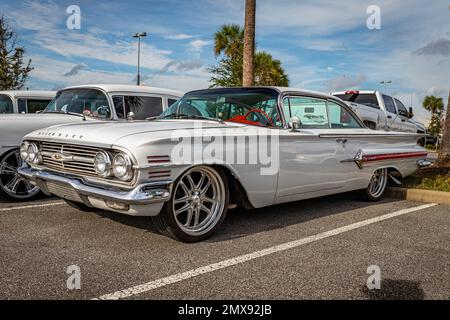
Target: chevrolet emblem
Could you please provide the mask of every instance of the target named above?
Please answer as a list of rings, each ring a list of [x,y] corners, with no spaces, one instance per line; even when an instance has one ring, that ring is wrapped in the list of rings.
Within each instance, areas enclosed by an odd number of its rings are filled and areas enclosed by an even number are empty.
[[[56,153],[51,156],[51,159],[60,162],[64,162],[69,161],[73,159],[73,156],[68,156],[61,153]]]

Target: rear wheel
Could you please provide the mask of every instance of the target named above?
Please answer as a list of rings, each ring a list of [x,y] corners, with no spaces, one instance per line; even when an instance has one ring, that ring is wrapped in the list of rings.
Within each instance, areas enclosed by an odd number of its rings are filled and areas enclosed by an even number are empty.
[[[36,198],[40,195],[40,190],[17,173],[18,169],[24,164],[21,158],[19,149],[15,149],[6,153],[0,160],[0,195],[9,200],[18,202],[34,200]]]
[[[190,169],[181,176],[174,184],[171,199],[165,204],[161,213],[157,216],[151,218],[157,230],[161,233],[179,240],[190,243],[197,242],[207,239],[219,228],[226,216],[229,198],[228,186],[226,176],[222,171],[206,166],[198,166]]]
[[[381,199],[384,195],[386,191],[388,182],[388,168],[384,168],[376,171],[373,175],[367,188],[362,190],[361,191],[362,198],[367,201],[377,201]]]

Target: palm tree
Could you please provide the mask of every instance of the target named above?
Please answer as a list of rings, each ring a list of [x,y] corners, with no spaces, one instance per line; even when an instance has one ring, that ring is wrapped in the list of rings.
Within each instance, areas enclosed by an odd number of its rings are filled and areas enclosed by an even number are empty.
[[[431,122],[429,128],[430,133],[437,135],[440,131],[440,116],[442,115],[442,111],[444,107],[443,99],[435,96],[426,96],[423,102],[423,107],[427,110],[431,112]]]
[[[256,53],[255,58],[255,75],[256,73],[255,82],[256,85],[265,86],[289,86],[289,80],[282,67],[280,60],[273,59],[272,55],[264,51]]]
[[[438,163],[443,166],[450,166],[450,90],[449,92],[448,102],[447,106],[444,125],[443,128],[443,136],[442,141],[439,152]]]
[[[216,57],[222,54],[231,57],[235,58],[242,55],[244,33],[242,29],[239,25],[235,24],[228,24],[222,26],[214,35],[215,42],[214,43],[214,52]]]
[[[243,61],[244,39],[244,31],[241,26],[233,24],[224,25],[214,34],[214,52],[216,57],[222,56],[217,66],[214,66],[208,69],[212,75],[210,81],[212,87],[237,87],[243,85]],[[282,86],[288,86],[289,82],[288,78],[279,60],[275,60],[271,55],[265,52],[256,52],[254,59],[254,84],[261,86],[267,85]]]
[[[255,27],[256,5],[256,0],[246,0],[245,11],[245,20],[244,39],[243,62],[243,86],[249,87],[254,85],[254,72],[255,44]]]

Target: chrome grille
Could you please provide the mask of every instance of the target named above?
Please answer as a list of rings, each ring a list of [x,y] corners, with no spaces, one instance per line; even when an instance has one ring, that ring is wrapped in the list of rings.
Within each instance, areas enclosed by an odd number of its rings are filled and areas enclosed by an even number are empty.
[[[79,174],[93,176],[97,176],[94,167],[94,159],[97,152],[102,149],[84,146],[63,144],[48,142],[41,142],[42,166],[47,168],[69,173]],[[58,155],[62,156],[66,158],[64,161],[58,160],[54,157]]]

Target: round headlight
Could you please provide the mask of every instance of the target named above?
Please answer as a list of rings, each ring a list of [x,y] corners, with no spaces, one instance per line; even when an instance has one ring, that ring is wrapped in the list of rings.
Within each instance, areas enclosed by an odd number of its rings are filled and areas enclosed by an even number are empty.
[[[131,158],[126,154],[122,153],[118,153],[114,158],[113,163],[113,173],[115,177],[123,181],[129,181],[133,177],[132,164]]]
[[[29,143],[25,141],[25,142],[22,143],[20,147],[20,155],[23,161],[27,161],[28,159],[28,149]]]
[[[38,146],[34,143],[29,143],[27,148],[27,152],[28,156],[27,157],[27,162],[35,164],[39,163],[40,156],[39,154],[39,150]]]
[[[94,161],[94,167],[97,174],[102,177],[106,177],[110,176],[111,172],[111,159],[108,153],[104,151],[99,151],[96,155]]]

